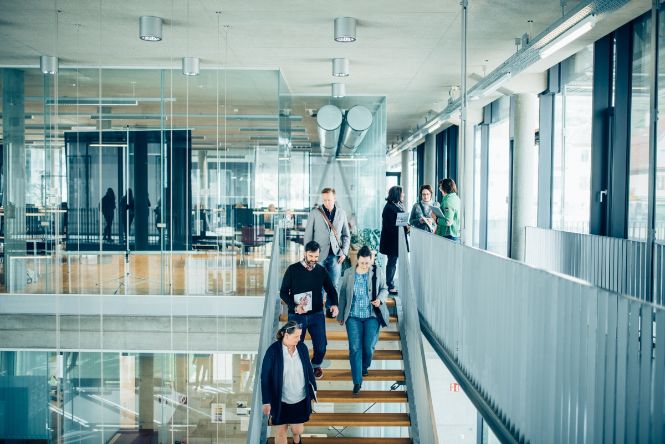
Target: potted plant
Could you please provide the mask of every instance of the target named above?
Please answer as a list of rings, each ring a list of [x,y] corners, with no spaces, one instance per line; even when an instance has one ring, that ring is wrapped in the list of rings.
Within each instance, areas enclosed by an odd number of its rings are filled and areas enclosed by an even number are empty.
[[[376,261],[379,266],[381,261],[379,254],[378,253],[381,230],[377,229],[365,228],[352,233],[350,241],[349,257],[347,259],[349,262],[349,266],[355,267],[357,260],[357,251],[363,246],[368,246],[372,251],[376,253]]]

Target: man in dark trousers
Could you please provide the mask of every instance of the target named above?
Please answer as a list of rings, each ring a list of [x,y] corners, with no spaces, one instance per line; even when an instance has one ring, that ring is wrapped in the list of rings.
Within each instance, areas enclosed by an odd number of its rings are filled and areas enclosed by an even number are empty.
[[[294,321],[302,326],[301,341],[305,339],[306,331],[309,331],[312,341],[314,353],[311,361],[315,376],[318,380],[324,375],[320,366],[325,356],[327,343],[325,327],[323,296],[322,292],[324,288],[331,301],[331,310],[334,316],[338,315],[338,301],[337,292],[328,273],[323,266],[318,263],[320,252],[320,245],[315,241],[310,241],[305,246],[305,256],[302,260],[289,266],[285,272],[280,291],[280,297],[288,305],[288,321]]]

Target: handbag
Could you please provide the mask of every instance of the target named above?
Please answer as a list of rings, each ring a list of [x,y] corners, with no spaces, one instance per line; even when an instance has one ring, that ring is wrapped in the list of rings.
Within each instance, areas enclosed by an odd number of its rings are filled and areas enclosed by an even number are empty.
[[[375,301],[377,298],[377,291],[376,287],[377,279],[377,266],[373,264],[372,289],[372,301]],[[375,314],[378,320],[381,327],[387,327],[387,321],[383,318],[383,314],[379,307],[372,306]]]
[[[327,216],[324,210],[320,206],[318,209],[322,215],[329,229],[330,243],[331,248],[333,252],[337,255],[341,249],[341,243],[336,230]]]

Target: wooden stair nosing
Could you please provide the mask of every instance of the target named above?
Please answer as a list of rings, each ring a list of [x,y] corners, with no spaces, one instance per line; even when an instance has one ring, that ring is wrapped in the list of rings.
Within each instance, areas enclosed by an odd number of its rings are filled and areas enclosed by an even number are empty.
[[[374,350],[373,360],[377,361],[384,360],[401,360],[403,359],[401,350]],[[324,359],[331,360],[349,360],[349,351],[341,349],[327,349]],[[313,351],[314,350],[310,349],[310,359],[313,355]]]
[[[370,369],[368,375],[363,377],[363,381],[405,381],[405,375],[403,370],[382,370],[384,369],[376,370]],[[352,379],[351,371],[348,369],[325,369],[323,377],[320,381],[351,381]]]
[[[406,403],[408,399],[406,391],[372,390],[362,391],[357,395],[353,395],[350,388],[349,390],[318,390],[317,397],[319,402],[350,403]]]
[[[281,322],[286,322],[288,319],[288,314],[284,313],[280,315],[279,320]],[[329,323],[336,323],[338,322],[336,318],[330,318],[326,317],[326,322]],[[393,326],[396,322],[397,324],[397,317],[395,316],[390,316],[390,321]]]
[[[314,413],[310,416],[310,420],[306,424],[309,426],[325,426],[372,427],[410,426],[410,422],[409,415],[405,413]]]
[[[348,339],[347,332],[342,330],[326,330],[326,337],[328,341],[347,341]],[[400,341],[400,335],[398,331],[387,331],[383,330],[385,331],[380,331],[379,340],[384,341]],[[308,331],[306,335],[306,339],[312,340],[311,339]]]

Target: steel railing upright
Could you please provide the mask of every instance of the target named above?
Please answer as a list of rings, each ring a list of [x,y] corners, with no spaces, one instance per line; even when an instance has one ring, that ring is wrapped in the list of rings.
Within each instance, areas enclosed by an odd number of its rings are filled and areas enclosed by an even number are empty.
[[[267,349],[275,340],[274,336],[278,327],[280,310],[280,304],[279,291],[281,279],[280,241],[282,237],[280,233],[281,228],[276,228],[273,240],[269,271],[265,289],[265,298],[258,352],[255,369],[251,408],[250,419],[247,434],[247,444],[266,443],[268,426],[268,418],[262,412],[261,379],[261,367],[262,359]]]

